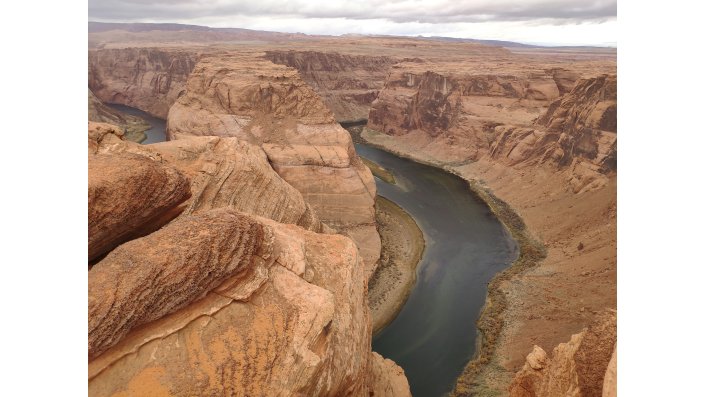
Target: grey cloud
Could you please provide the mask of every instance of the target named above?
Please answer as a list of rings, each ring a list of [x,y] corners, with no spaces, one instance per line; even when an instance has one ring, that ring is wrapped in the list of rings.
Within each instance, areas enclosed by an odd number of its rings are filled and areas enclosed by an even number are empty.
[[[254,0],[234,1],[210,0],[89,0],[88,10],[90,19],[121,21],[155,20],[162,21],[183,20],[212,17],[276,17],[299,18],[343,18],[355,20],[381,19],[399,23],[417,22],[422,23],[446,23],[516,21],[540,20],[554,24],[608,21],[617,17],[617,0],[481,0],[469,1],[427,0],[423,1],[413,0],[382,1],[378,0],[363,2],[295,0],[291,1],[275,0]]]

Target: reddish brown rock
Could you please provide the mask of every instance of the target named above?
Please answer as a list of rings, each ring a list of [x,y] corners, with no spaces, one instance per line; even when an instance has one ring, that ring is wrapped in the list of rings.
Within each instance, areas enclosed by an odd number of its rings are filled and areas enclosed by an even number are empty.
[[[176,396],[221,394],[236,395],[333,396],[406,395],[399,373],[388,362],[377,372],[378,382],[370,382],[370,320],[366,300],[366,279],[357,248],[348,237],[313,233],[292,225],[282,225],[270,220],[246,216],[229,209],[219,209],[186,217],[147,237],[125,244],[92,269],[101,273],[91,276],[89,294],[96,307],[105,308],[113,315],[97,315],[106,311],[91,310],[91,319],[103,319],[102,324],[127,317],[127,324],[138,325],[137,318],[153,320],[113,338],[116,344],[89,362],[89,394],[93,396],[162,394]],[[119,282],[118,274],[139,279],[132,282]],[[112,326],[97,334],[112,334]],[[383,373],[393,376],[393,380],[385,381]],[[377,393],[377,384],[387,385]],[[130,295],[134,299],[114,299]]]
[[[527,356],[527,361],[522,369],[516,376],[510,388],[510,397],[547,397],[560,396],[583,397],[598,397],[603,396],[603,385],[606,374],[609,374],[608,385],[616,381],[616,371],[614,375],[607,369],[611,361],[616,344],[616,314],[612,312],[607,312],[602,314],[583,332],[573,335],[568,343],[562,343],[555,348],[551,358],[546,357],[546,353],[539,346],[534,346],[534,351]]]
[[[349,133],[337,124],[332,114],[317,95],[301,78],[296,70],[253,56],[242,54],[203,57],[189,78],[186,93],[172,107],[168,120],[168,133],[172,140],[188,136],[211,135],[225,137],[234,137],[262,147],[277,173],[300,192],[315,211],[321,221],[354,239],[360,247],[370,276],[379,257],[380,243],[374,220],[374,200],[376,189],[371,172],[357,157]]]
[[[215,211],[183,218],[147,236],[124,244],[114,250],[90,270],[88,279],[89,295],[89,321],[88,344],[89,358],[94,358],[123,338],[130,330],[171,313],[202,297],[227,279],[237,275],[242,278],[249,271],[254,271],[259,262],[265,262],[271,255],[270,239],[263,226],[246,216],[231,212]]]
[[[221,207],[230,207],[242,212],[271,219],[281,223],[293,223],[310,230],[319,232],[325,229],[315,212],[303,198],[300,192],[283,180],[272,168],[264,151],[259,147],[235,138],[203,137],[187,137],[175,141],[163,142],[147,145],[139,145],[119,140],[108,131],[95,150],[104,153],[120,153],[127,152],[141,155],[176,168],[188,178],[191,184],[192,197],[186,204],[182,216]]]
[[[384,56],[352,55],[335,52],[311,51],[297,51],[293,50],[283,51],[270,50],[266,52],[265,57],[275,63],[295,68],[306,82],[310,86],[319,94],[326,105],[335,115],[336,119],[340,122],[363,120],[367,119],[371,104],[376,98],[379,91],[383,88],[384,82],[390,66],[398,60],[391,57]]]
[[[376,352],[372,352],[370,359],[369,380],[370,378],[370,396],[379,397],[411,397],[410,389],[402,368],[397,365],[391,360],[384,358]]]
[[[166,118],[169,109],[183,90],[187,77],[192,70],[199,56],[199,51],[178,49],[133,48],[111,49],[90,50],[88,54],[88,81],[89,89],[102,101],[108,103],[116,103],[135,107],[161,118]]]
[[[120,243],[155,230],[179,214],[183,208],[178,206],[190,197],[189,181],[175,169],[141,156],[127,153],[119,154],[88,154],[88,257],[90,261],[111,250]],[[115,137],[104,125],[94,129],[95,136],[102,140],[105,133]]]

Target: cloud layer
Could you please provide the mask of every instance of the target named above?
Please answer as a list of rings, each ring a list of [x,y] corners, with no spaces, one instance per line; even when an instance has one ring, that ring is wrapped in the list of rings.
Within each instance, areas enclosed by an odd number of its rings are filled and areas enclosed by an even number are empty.
[[[501,30],[499,26],[519,26],[527,28],[532,26],[599,25],[616,22],[617,0],[474,0],[470,1],[454,0],[374,0],[353,2],[338,0],[321,1],[305,0],[89,0],[89,19],[101,21],[140,22],[180,22],[222,27],[237,27],[259,29],[291,31],[324,34],[360,33],[411,34],[462,32],[483,36],[485,31]],[[500,37],[476,37],[481,38],[504,38]],[[486,29],[494,24],[495,29]],[[614,37],[607,41],[617,41]],[[340,31],[345,27],[349,31]]]

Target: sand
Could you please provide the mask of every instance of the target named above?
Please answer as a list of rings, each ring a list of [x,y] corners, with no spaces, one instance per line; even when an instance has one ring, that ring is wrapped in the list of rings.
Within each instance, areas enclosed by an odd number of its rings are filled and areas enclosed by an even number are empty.
[[[376,205],[376,218],[382,242],[381,256],[375,273],[369,282],[368,299],[373,321],[373,335],[380,331],[394,319],[403,306],[416,281],[416,267],[423,254],[425,243],[423,234],[411,216],[396,204],[378,195]]]

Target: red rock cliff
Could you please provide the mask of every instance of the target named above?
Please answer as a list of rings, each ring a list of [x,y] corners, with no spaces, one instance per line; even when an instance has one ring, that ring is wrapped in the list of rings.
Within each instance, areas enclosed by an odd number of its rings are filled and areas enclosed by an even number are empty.
[[[93,50],[89,51],[88,74],[88,86],[98,98],[104,102],[122,104],[138,108],[160,118],[166,118],[169,108],[183,91],[186,80],[193,68],[199,56],[196,51],[182,50],[168,50],[148,48],[127,48],[123,49],[113,49]]]

